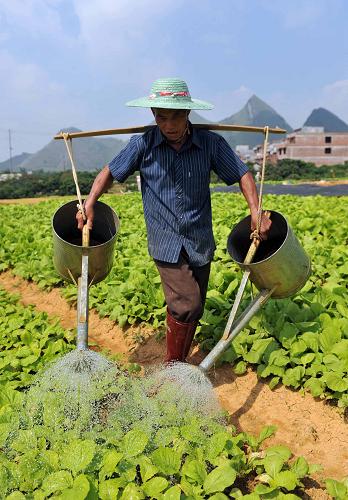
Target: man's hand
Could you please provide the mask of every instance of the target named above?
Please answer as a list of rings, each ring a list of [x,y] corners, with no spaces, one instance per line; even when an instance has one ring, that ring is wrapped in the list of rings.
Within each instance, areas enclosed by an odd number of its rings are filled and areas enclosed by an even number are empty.
[[[92,230],[94,217],[94,204],[90,202],[87,200],[84,205],[84,208],[87,219],[86,223],[89,230]],[[84,220],[82,214],[80,210],[77,211],[76,217],[78,225],[78,229],[82,231],[84,224]]]
[[[259,202],[257,190],[255,182],[253,177],[250,171],[243,175],[239,182],[240,188],[248,204],[250,210],[251,216],[251,231],[255,230],[257,226],[258,214],[258,206]],[[261,220],[260,232],[259,237],[263,240],[267,239],[268,235],[272,222],[263,212]]]
[[[261,223],[259,233],[261,240],[265,240],[268,238],[268,234],[270,230],[272,223],[271,219],[265,215],[265,213],[263,210],[261,218]],[[253,231],[257,228],[258,214],[257,212],[252,212],[251,217],[251,230]]]
[[[113,179],[110,171],[108,165],[106,165],[97,176],[94,181],[89,195],[87,199],[84,204],[84,207],[87,219],[87,227],[91,230],[93,226],[94,214],[94,206],[97,201],[102,194],[110,188],[113,182]],[[77,212],[76,217],[79,229],[82,230],[84,225],[83,217],[80,211]]]

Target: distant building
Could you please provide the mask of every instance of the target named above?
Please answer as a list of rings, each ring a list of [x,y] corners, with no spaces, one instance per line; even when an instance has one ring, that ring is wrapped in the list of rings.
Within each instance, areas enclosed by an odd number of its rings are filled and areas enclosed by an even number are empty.
[[[267,145],[266,161],[269,163],[275,164],[278,160],[277,153],[277,147],[274,145],[278,143],[271,143]],[[263,144],[259,144],[261,145],[258,145],[253,148],[254,156],[254,161],[258,162],[258,163],[262,164],[263,160]]]
[[[305,127],[293,131],[282,141],[272,142],[267,149],[267,160],[272,163],[285,159],[296,159],[314,163],[318,166],[338,164],[348,161],[348,132],[325,132],[323,127]],[[263,144],[254,148],[256,161],[263,157]]]
[[[0,173],[0,182],[7,181],[7,180],[20,179],[23,175],[23,173],[21,172],[3,172],[5,173]],[[28,171],[27,173],[26,171],[26,175],[32,175],[32,171]]]
[[[255,157],[255,153],[253,149],[252,148],[251,150],[249,145],[237,145],[235,149],[236,152],[243,162],[244,161],[254,161]]]
[[[18,179],[22,177],[22,173],[1,173],[0,176],[0,182],[4,182],[5,181],[14,179]]]

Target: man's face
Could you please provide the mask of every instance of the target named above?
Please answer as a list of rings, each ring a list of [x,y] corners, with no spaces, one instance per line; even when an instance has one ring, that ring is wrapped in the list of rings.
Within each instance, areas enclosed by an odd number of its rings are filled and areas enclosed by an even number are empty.
[[[158,108],[152,108],[156,123],[160,129],[163,135],[170,141],[176,141],[180,139],[183,135],[186,129],[189,111],[187,110],[178,110]]]

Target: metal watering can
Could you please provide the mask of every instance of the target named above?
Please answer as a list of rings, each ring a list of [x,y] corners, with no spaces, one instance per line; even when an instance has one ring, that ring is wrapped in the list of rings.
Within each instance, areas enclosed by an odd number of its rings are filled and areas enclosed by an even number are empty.
[[[117,215],[111,207],[99,201],[94,205],[94,217],[93,228],[90,233],[85,226],[82,233],[77,227],[76,216],[78,200],[64,204],[54,214],[52,222],[54,255],[53,259],[56,270],[65,280],[75,283],[78,287],[77,314],[77,350],[88,350],[88,289],[92,284],[103,280],[110,272],[113,261],[113,251],[116,237],[120,224]]]
[[[227,250],[234,261],[245,271],[223,335],[218,343],[198,367],[204,372],[208,371],[215,362],[252,318],[271,297],[276,299],[289,297],[293,295],[303,287],[310,276],[311,270],[310,260],[282,214],[271,210],[272,225],[267,240],[263,241],[258,248],[254,260],[246,265],[244,261],[250,246],[250,230],[251,220],[250,216],[246,217],[235,226],[228,237]],[[246,285],[249,277],[259,291],[259,293],[235,321],[235,317]]]
[[[111,207],[99,201],[94,205],[94,221],[93,228],[90,234],[89,244],[87,248],[82,248],[82,237],[81,232],[77,227],[76,216],[78,200],[67,203],[60,207],[54,215],[52,220],[54,252],[53,259],[55,267],[57,271],[63,279],[76,283],[81,274],[81,263],[82,255],[88,255],[89,260],[88,264],[89,272],[89,284],[96,283],[103,280],[109,273],[111,269],[113,261],[113,252],[116,236],[119,229],[120,223],[117,215]]]

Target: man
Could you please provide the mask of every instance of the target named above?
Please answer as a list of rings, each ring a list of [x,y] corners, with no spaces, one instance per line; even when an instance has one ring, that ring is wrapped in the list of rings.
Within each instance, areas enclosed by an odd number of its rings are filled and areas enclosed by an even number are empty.
[[[136,171],[140,171],[144,212],[147,229],[149,254],[153,257],[159,272],[167,305],[167,353],[164,361],[186,361],[198,322],[203,313],[211,264],[215,247],[212,229],[212,219],[209,183],[211,169],[227,184],[238,182],[251,212],[252,230],[257,226],[258,196],[254,180],[246,165],[239,159],[221,136],[210,131],[193,128],[188,119],[190,110],[213,109],[211,104],[191,98],[187,85],[184,81],[174,78],[155,80],[150,95],[127,103],[127,105],[151,108],[157,125],[143,135],[133,136],[128,144],[97,176],[85,204],[87,223],[91,229],[93,222],[93,208],[96,201],[112,184],[114,179],[123,182]],[[260,236],[265,239],[271,223],[266,217],[262,217]],[[83,227],[82,216],[77,214],[79,229]]]

